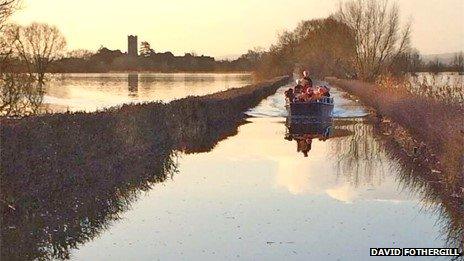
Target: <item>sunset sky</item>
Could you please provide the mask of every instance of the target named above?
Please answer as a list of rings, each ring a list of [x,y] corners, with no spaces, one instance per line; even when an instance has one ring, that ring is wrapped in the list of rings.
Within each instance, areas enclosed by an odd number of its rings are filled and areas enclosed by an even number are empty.
[[[23,0],[23,9],[13,16],[13,21],[24,24],[36,21],[57,25],[68,39],[68,50],[81,48],[95,50],[102,45],[112,49],[119,49],[126,51],[126,35],[137,34],[140,41],[147,40],[157,52],[170,51],[176,54],[193,51],[197,53],[221,57],[237,55],[257,46],[268,48],[276,39],[277,33],[285,29],[293,29],[301,20],[325,17],[337,10],[339,0],[274,0],[270,1],[260,0],[169,0],[97,0]],[[413,44],[422,54],[433,54],[459,51],[464,49],[464,0],[399,0],[403,21],[413,20]]]

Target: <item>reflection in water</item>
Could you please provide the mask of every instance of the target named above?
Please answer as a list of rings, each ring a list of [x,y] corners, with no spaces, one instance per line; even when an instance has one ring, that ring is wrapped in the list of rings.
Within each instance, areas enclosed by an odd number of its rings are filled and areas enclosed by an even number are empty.
[[[0,80],[0,116],[15,117],[20,117],[40,113],[42,106],[43,101],[44,91],[42,84],[37,82],[26,75],[14,74],[4,74]]]
[[[390,160],[386,155],[385,149],[373,134],[373,125],[366,124],[365,120],[353,118],[354,119],[345,119],[338,122],[338,129],[351,133],[348,139],[339,139],[333,140],[333,145],[330,152],[332,158],[335,163],[336,172],[338,176],[345,176],[354,186],[358,186],[363,183],[369,185],[380,184],[387,173],[392,173],[398,166],[392,165]]]
[[[138,96],[137,95],[139,82],[139,74],[137,73],[130,73],[128,76],[128,84],[129,96],[134,97]]]
[[[438,213],[441,219],[437,222],[441,229],[443,234],[446,235],[447,242],[450,247],[458,247],[462,253],[464,250],[464,202],[462,196],[464,189],[461,187],[462,194],[455,193],[455,185],[459,184],[453,177],[449,178],[438,175],[429,169],[427,165],[428,158],[421,155],[416,155],[413,159],[392,140],[386,140],[383,144],[391,158],[396,158],[404,170],[400,174],[398,178],[404,188],[413,188],[416,192],[422,196],[423,208],[426,211],[432,211]]]
[[[295,140],[297,145],[297,152],[303,153],[304,157],[308,157],[308,154],[311,149],[313,139],[318,139],[321,141],[325,141],[330,137],[332,129],[332,119],[328,119],[327,121],[322,121],[315,123],[297,121],[287,116],[286,122],[287,132],[285,136],[285,139],[290,141]]]
[[[440,217],[436,224],[441,228],[441,233],[446,236],[447,243],[449,247],[459,248],[462,253],[464,250],[464,203],[462,199],[452,194],[446,189],[453,185],[440,182],[431,181],[421,175],[414,175],[414,170],[406,166],[406,170],[402,172],[399,178],[400,182],[405,188],[408,187],[414,188],[415,191],[422,196],[422,203],[424,211],[436,212]]]
[[[353,134],[347,139],[332,139],[331,154],[336,163],[336,170],[339,176],[344,178],[356,187],[361,186],[380,186],[388,174],[393,172],[398,174],[396,178],[403,190],[409,190],[416,194],[421,195],[423,210],[438,213],[439,219],[437,223],[441,226],[449,247],[456,247],[463,251],[464,247],[464,201],[447,188],[454,186],[443,181],[438,181],[437,175],[427,175],[430,171],[425,168],[421,162],[413,160],[391,141],[381,140],[375,125],[366,123],[358,119],[340,122],[339,127]],[[390,163],[392,159],[397,163],[393,165]]]
[[[176,168],[172,153],[151,153],[144,157],[139,157],[135,159],[126,159],[124,164],[122,159],[118,162],[120,170],[115,166],[106,166],[92,167],[73,162],[67,162],[69,168],[71,164],[76,168],[71,172],[66,168],[53,168],[56,174],[52,176],[41,175],[37,177],[43,183],[42,187],[21,187],[21,181],[11,180],[6,180],[12,187],[4,192],[9,202],[15,202],[3,207],[2,242],[1,256],[3,260],[17,259],[21,260],[62,258],[69,258],[69,251],[99,235],[103,231],[108,228],[113,221],[118,220],[121,213],[129,209],[130,204],[144,191],[148,190],[155,184],[163,181],[172,175]],[[94,163],[103,165],[109,163],[104,160]],[[28,189],[33,189],[33,191],[24,191]]]
[[[384,151],[378,142],[374,137],[373,132],[372,125],[361,118],[341,119],[336,119],[329,121],[314,123],[303,123],[286,121],[287,132],[285,138],[288,140],[297,140],[297,151],[302,152],[306,156],[311,148],[311,144],[316,140],[320,142],[328,143],[326,146],[328,150],[325,154],[326,160],[326,164],[325,168],[332,169],[329,173],[335,173],[336,179],[332,181],[332,177],[320,179],[328,181],[323,186],[326,193],[332,197],[345,202],[351,202],[360,197],[361,189],[381,186],[386,173],[392,172],[394,164],[386,155]],[[397,200],[394,196],[390,196],[392,200]],[[314,158],[320,155],[313,155]],[[362,198],[366,198],[365,194]]]
[[[294,176],[298,180],[294,181],[279,179],[280,184],[288,182],[288,189],[296,194],[301,194],[304,190],[301,186],[311,189],[313,193],[322,189],[329,196],[344,202],[352,202],[360,198],[365,199],[369,197],[363,190],[367,189],[380,188],[391,173],[397,173],[397,180],[404,191],[411,191],[411,193],[421,195],[424,211],[439,213],[438,225],[442,226],[442,232],[448,242],[448,247],[456,247],[464,251],[464,203],[461,198],[445,188],[452,186],[437,180],[430,180],[430,175],[423,175],[427,170],[419,163],[401,155],[392,143],[387,143],[378,136],[376,126],[361,118],[345,118],[343,119],[336,119],[332,122],[302,124],[291,122],[287,118],[285,139],[297,141],[297,151],[307,155],[311,147],[313,140],[327,141],[329,150],[327,164],[332,165],[339,180],[334,183],[324,178],[316,178],[317,173],[311,174],[311,178],[305,178],[301,175]],[[401,200],[395,196],[390,197],[385,194],[381,200]],[[325,184],[318,184],[317,188],[309,183],[319,179]],[[285,169],[285,173],[292,173],[290,169]]]

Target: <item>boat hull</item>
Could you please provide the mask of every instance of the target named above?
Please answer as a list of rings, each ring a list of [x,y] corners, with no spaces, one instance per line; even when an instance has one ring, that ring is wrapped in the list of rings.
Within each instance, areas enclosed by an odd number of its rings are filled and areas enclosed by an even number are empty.
[[[297,118],[306,119],[320,119],[331,118],[334,106],[332,98],[327,98],[325,99],[316,101],[306,102],[298,102],[286,103],[286,107],[288,114],[288,116],[294,119],[299,119]]]

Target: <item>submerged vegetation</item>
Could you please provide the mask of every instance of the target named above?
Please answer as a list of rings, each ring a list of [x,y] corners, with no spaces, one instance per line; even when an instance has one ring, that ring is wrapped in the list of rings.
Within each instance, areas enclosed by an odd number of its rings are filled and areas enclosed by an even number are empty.
[[[447,246],[457,248],[462,252],[464,248],[464,209],[463,201],[464,193],[458,189],[464,185],[464,180],[457,175],[452,179],[445,175],[438,174],[436,167],[437,159],[430,157],[425,146],[417,143],[414,138],[407,134],[407,131],[397,124],[387,121],[379,121],[371,116],[365,119],[343,120],[347,123],[338,123],[338,130],[347,130],[353,134],[344,139],[329,139],[334,144],[332,154],[338,176],[347,180],[356,187],[364,185],[371,185],[380,184],[392,171],[396,172],[400,187],[422,197],[423,211],[431,211],[439,214],[437,224],[440,228],[447,241]],[[388,158],[398,163],[399,171],[395,171],[396,167],[388,164]],[[397,137],[401,136],[400,142]]]
[[[37,82],[28,75],[22,75],[4,74],[0,82],[3,83],[0,94],[0,117],[20,118],[25,116],[38,114],[42,105],[44,93],[43,85]]]
[[[423,73],[416,73],[407,78],[409,79],[396,84],[401,84],[412,94],[424,97],[447,103],[458,104],[464,105],[464,76],[458,74],[444,73],[437,74]]]
[[[450,185],[463,197],[464,179],[463,173],[464,147],[464,139],[462,125],[464,121],[464,108],[458,104],[434,100],[427,97],[417,95],[412,93],[405,87],[391,82],[386,82],[379,84],[368,84],[360,81],[329,78],[329,82],[343,89],[360,98],[365,104],[374,108],[380,118],[389,118],[405,127],[410,133],[420,141],[425,143],[428,150],[438,158],[439,166],[443,172],[441,175],[451,180]]]
[[[419,144],[404,128],[393,122],[383,121],[377,123],[374,128],[375,134],[381,137],[383,141],[383,147],[389,156],[397,160],[403,169],[399,174],[399,180],[404,188],[413,188],[413,190],[423,197],[423,209],[426,211],[432,211],[439,214],[441,218],[437,222],[442,234],[446,236],[447,243],[449,247],[459,248],[460,252],[464,251],[464,208],[463,200],[464,198],[464,192],[462,188],[464,185],[464,180],[458,175],[453,176],[443,175],[436,169],[438,161],[435,156],[428,153],[425,144]],[[458,189],[461,185],[461,191]]]
[[[51,62],[57,53],[57,48],[63,48],[63,46],[55,46],[52,39],[50,34],[45,35],[44,30],[53,29],[50,27],[31,27],[27,29],[25,27],[13,26],[7,23],[10,17],[20,6],[20,1],[14,0],[2,0],[0,3],[0,117],[5,116],[19,117],[37,113],[42,102],[44,92],[43,87],[44,74],[48,64]],[[23,73],[13,73],[14,63],[14,57],[21,57],[28,61],[28,70]],[[37,41],[38,37],[42,40]],[[52,32],[56,33],[56,29]]]

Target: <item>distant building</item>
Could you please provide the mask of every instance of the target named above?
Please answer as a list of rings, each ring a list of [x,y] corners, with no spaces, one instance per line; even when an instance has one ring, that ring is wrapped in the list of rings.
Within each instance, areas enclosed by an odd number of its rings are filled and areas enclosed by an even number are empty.
[[[128,55],[132,57],[137,57],[138,55],[138,40],[137,36],[131,35],[129,35],[128,38]]]

